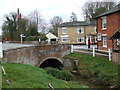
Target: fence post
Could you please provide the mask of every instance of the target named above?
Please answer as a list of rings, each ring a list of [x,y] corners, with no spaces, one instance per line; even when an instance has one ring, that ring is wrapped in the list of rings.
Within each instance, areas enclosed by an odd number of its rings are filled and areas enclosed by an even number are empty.
[[[71,53],[73,53],[73,45],[71,45]]]
[[[93,47],[93,57],[95,57],[95,47]]]
[[[3,53],[2,46],[2,42],[0,42],[0,58],[3,58]]]
[[[109,59],[109,61],[113,60],[111,58],[111,51],[112,50],[108,49]]]

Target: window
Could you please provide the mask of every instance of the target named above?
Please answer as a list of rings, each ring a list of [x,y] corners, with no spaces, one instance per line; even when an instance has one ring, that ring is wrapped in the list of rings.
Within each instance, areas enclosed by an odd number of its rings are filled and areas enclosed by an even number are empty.
[[[84,33],[84,28],[77,28],[77,33]]]
[[[68,37],[61,37],[61,42],[68,42]]]
[[[117,46],[120,46],[120,39],[117,39]]]
[[[106,29],[106,25],[107,21],[106,23],[106,17],[102,17],[102,29]]]
[[[66,28],[62,28],[62,34],[66,34],[67,33]]]
[[[107,47],[107,37],[105,36],[103,36],[103,47]]]
[[[84,43],[84,37],[78,37],[77,40],[78,43]]]

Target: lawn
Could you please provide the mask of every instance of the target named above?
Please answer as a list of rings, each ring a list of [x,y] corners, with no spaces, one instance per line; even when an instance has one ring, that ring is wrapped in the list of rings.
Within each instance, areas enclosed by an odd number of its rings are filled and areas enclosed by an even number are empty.
[[[113,86],[117,87],[120,86],[120,81],[118,75],[119,77],[118,73],[120,73],[117,71],[120,71],[118,67],[120,67],[120,65],[114,63],[109,61],[108,59],[101,57],[93,57],[89,55],[80,53],[72,53],[74,54],[70,54],[66,56],[65,57],[65,58],[76,59],[80,60],[79,61],[79,63],[77,67],[78,67],[78,70],[80,74],[83,78],[86,77],[84,78],[88,78],[92,81],[96,81],[104,84],[110,86],[108,85]]]
[[[46,73],[44,69],[39,68],[28,65],[22,64],[10,64],[7,63],[3,64],[3,65],[6,71],[7,75],[8,76],[4,76],[3,74],[2,86],[3,85],[2,87],[4,88],[8,88],[10,87],[6,84],[5,80],[8,79],[9,79],[9,80],[11,84],[12,88],[49,88],[48,85],[50,83],[52,83],[53,87],[56,88],[87,88],[87,86],[77,84],[77,82],[71,81],[68,82],[68,81],[61,80],[56,78],[51,75]]]

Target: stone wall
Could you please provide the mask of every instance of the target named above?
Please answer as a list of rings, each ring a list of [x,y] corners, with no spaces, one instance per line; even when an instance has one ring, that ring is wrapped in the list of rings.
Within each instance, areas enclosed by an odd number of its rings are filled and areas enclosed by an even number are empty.
[[[3,55],[4,53],[4,62],[12,63],[16,63],[29,64],[35,66],[35,64],[36,64],[38,60],[38,56],[36,50],[37,50],[35,46],[30,46],[32,47],[24,47],[15,49],[11,49],[6,51],[4,51]]]
[[[120,52],[112,52],[112,61],[116,63],[120,64]]]
[[[25,47],[14,49],[12,49],[4,51],[4,62],[15,63],[29,64],[30,65],[39,67],[41,63],[45,60],[49,58],[58,58],[62,61],[60,62],[63,62],[62,59],[63,56],[69,54],[70,52],[70,45],[42,45],[40,46],[35,46]]]

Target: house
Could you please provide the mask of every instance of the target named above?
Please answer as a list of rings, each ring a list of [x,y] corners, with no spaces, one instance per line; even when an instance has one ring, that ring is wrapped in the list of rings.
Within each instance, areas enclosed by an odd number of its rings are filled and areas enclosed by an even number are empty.
[[[97,33],[98,38],[97,36],[98,41],[97,45],[98,49],[107,50],[110,48],[111,50],[112,48],[112,40],[110,40],[110,38],[113,34],[114,33],[120,28],[120,4],[118,4],[118,5],[104,13],[96,17],[97,23],[97,31],[98,35]]]
[[[48,44],[56,44],[58,40],[58,38],[50,32],[47,34],[46,33],[46,37],[49,38],[47,40]]]
[[[90,38],[91,43],[94,44],[96,43],[96,22],[94,21],[90,21],[90,20],[88,17],[86,21],[82,21],[68,22],[63,23],[58,26],[58,43],[61,44],[88,44],[88,38]]]

